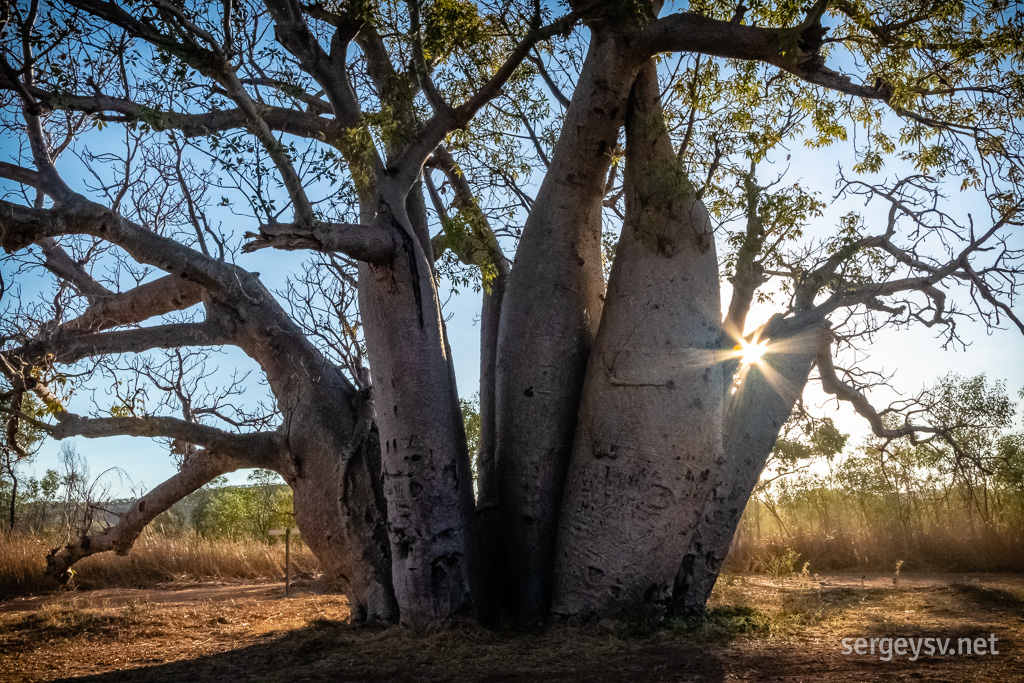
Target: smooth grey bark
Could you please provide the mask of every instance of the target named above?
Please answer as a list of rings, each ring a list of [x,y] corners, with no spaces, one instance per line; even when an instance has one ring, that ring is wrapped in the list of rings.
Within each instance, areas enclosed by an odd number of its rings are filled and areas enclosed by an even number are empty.
[[[721,360],[721,311],[717,257],[708,213],[687,180],[673,150],[661,108],[655,63],[651,61],[639,71],[626,115],[625,188],[626,216],[610,277],[601,324],[589,362],[566,485],[558,535],[553,612],[561,615],[650,617],[664,614],[675,576],[720,458],[723,387]]]
[[[820,324],[795,334],[768,340],[768,351],[759,362],[740,368],[729,399],[723,428],[724,460],[715,470],[715,485],[702,513],[675,580],[670,610],[676,615],[691,615],[703,613],[733,539],[744,510],[769,457],[782,426],[789,417],[807,382],[824,329]]]
[[[509,271],[507,263],[501,261],[498,265],[498,272],[483,295],[481,307],[481,324],[480,395],[480,440],[478,460],[478,510],[482,511],[496,508],[498,504],[498,484],[495,458],[497,442],[496,369],[497,365],[499,330],[504,295]]]
[[[503,564],[508,573],[507,605],[517,622],[532,623],[545,619],[550,601],[558,511],[587,360],[601,314],[603,284],[600,243],[603,188],[624,114],[626,99],[640,61],[632,54],[627,37],[596,29],[548,169],[524,228],[506,290],[500,324],[496,378],[497,434],[496,463],[502,524]]]
[[[484,516],[497,511],[498,497],[495,461],[496,440],[496,370],[500,320],[510,267],[485,214],[481,211],[468,180],[448,150],[442,144],[434,152],[427,165],[443,172],[455,195],[451,204],[468,226],[468,230],[461,234],[450,234],[447,228],[431,241],[435,260],[445,250],[450,249],[464,264],[476,266],[481,269],[482,287],[480,350],[479,412],[481,423],[479,452],[477,456],[477,472],[478,512]],[[428,176],[426,185],[443,225],[447,226],[451,219],[441,197]]]
[[[509,266],[486,216],[481,210],[466,178],[447,149],[442,145],[435,150],[427,165],[442,170],[455,195],[450,207],[457,211],[469,230],[462,232],[448,230],[451,218],[443,200],[428,174],[425,183],[444,228],[432,241],[434,259],[450,249],[462,263],[480,268],[482,281],[479,400],[480,436],[476,460],[477,526],[482,580],[478,597],[481,616],[488,620],[499,618],[501,608],[499,597],[504,582],[500,552],[500,525],[498,505],[497,475],[495,465],[496,433],[495,378],[499,326]]]
[[[292,489],[295,518],[306,542],[319,560],[329,581],[338,585],[348,597],[353,621],[394,621],[399,615],[391,581],[391,557],[387,534],[386,507],[383,498],[379,444],[372,426],[372,408],[368,397],[359,395],[350,398],[334,392],[310,392],[300,409],[292,413],[296,418],[288,437],[289,454],[294,470],[281,472]],[[351,432],[339,423],[339,414],[350,411],[357,414]]]
[[[461,419],[431,264],[405,212],[405,194],[398,194],[378,210],[390,215],[403,242],[391,263],[359,265],[359,297],[372,375],[377,424],[379,428],[394,589],[401,622],[417,628],[473,610],[473,596],[479,578],[473,524],[472,482]]]
[[[293,490],[296,521],[306,543],[322,563],[327,577],[336,580],[348,597],[354,620],[393,621],[399,615],[392,586],[390,546],[387,541],[387,520],[378,447],[372,425],[372,404],[314,347],[257,278],[247,273],[239,278],[246,286],[249,298],[225,304],[212,303],[218,314],[236,324],[235,344],[262,366],[283,417],[285,452],[280,463],[268,466],[281,474]]]

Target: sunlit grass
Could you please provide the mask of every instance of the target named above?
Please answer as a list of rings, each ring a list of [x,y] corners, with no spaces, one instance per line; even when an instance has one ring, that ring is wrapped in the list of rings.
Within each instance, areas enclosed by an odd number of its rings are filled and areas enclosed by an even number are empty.
[[[84,588],[130,587],[139,588],[171,583],[187,583],[216,580],[279,581],[284,574],[284,548],[282,544],[269,545],[252,540],[241,541],[209,539],[193,533],[169,536],[147,532],[138,540],[128,556],[118,556],[112,553],[101,553],[85,559],[74,566],[73,587]],[[15,534],[9,537],[0,535],[0,597],[51,590],[57,585],[45,575],[46,553],[60,541]],[[292,546],[291,559],[293,576],[319,572],[318,562],[306,545],[299,543]]]

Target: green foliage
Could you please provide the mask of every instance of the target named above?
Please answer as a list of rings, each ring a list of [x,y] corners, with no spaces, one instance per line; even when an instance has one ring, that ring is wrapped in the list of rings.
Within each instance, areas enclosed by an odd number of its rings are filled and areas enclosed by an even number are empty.
[[[228,486],[224,477],[218,478],[178,504],[180,517],[188,519],[188,523],[204,537],[237,540],[248,538],[269,541],[268,533],[272,529],[293,526],[292,492],[275,473],[265,470],[255,470],[249,477],[250,486]]]
[[[37,450],[44,440],[46,435],[45,431],[38,425],[38,421],[42,421],[49,413],[47,408],[33,393],[24,393],[21,397],[21,401],[18,411],[29,419],[19,419],[16,438],[18,445],[26,452],[32,454]],[[0,448],[5,450],[10,448],[6,441],[6,427],[10,418],[8,411],[13,407],[11,397],[0,399],[0,420],[5,429],[3,439],[0,443]],[[0,384],[0,389],[4,388]]]
[[[473,394],[469,399],[459,398],[461,412],[466,435],[469,454],[473,459],[479,453],[481,430],[481,417],[479,411],[479,394]]]
[[[35,534],[51,531],[57,526],[56,512],[60,500],[58,496],[61,485],[60,473],[52,469],[47,469],[42,477],[37,478],[19,479],[18,484],[17,497],[15,501],[15,529],[26,533]],[[0,527],[8,526],[9,522],[9,514],[13,489],[12,482],[9,477],[0,477],[0,511],[3,515],[4,523]]]
[[[0,438],[0,509],[9,531],[13,531],[26,510],[42,507],[56,494],[55,473],[49,469],[41,480],[32,479],[23,480],[20,470],[31,462],[47,434],[38,424],[49,412],[48,408],[31,393],[24,393],[17,409],[24,417],[18,420],[15,441],[22,453],[9,445],[7,430],[11,416],[6,410],[14,409],[13,396],[5,398],[0,403],[0,423],[3,427],[3,434]],[[40,523],[38,519],[33,519],[36,524]]]
[[[830,417],[817,420],[806,419],[800,415],[796,415],[783,427],[782,434],[777,440],[770,458],[769,463],[777,467],[795,468],[801,460],[819,459],[831,460],[845,449],[849,436],[840,432]]]
[[[425,7],[423,15],[423,46],[426,60],[442,61],[454,51],[467,51],[477,46],[484,37],[485,24],[479,14],[476,4],[467,0],[434,0]]]

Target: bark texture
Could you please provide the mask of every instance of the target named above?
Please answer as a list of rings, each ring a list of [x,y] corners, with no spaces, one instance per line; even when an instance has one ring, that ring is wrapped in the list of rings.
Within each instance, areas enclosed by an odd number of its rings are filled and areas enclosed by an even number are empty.
[[[607,173],[624,114],[625,103],[637,66],[625,39],[595,30],[551,163],[526,224],[506,290],[500,325],[497,368],[497,465],[505,566],[509,574],[508,605],[519,622],[537,622],[546,616],[550,600],[557,518],[587,360],[600,317],[604,287],[600,251],[602,198]]]
[[[409,225],[402,209],[395,217],[397,231],[407,237],[392,262],[381,264],[360,264],[360,303],[373,376],[377,423],[379,430],[392,565],[392,578],[401,621],[415,628],[471,611],[478,577],[478,564],[473,528],[473,501],[472,482],[461,419],[430,261]],[[391,208],[405,204],[392,200]]]
[[[723,383],[720,359],[721,314],[716,255],[708,214],[687,181],[674,154],[661,110],[655,63],[644,65],[634,86],[626,121],[626,218],[612,270],[600,328],[587,372],[559,527],[554,612],[565,615],[655,616],[663,612],[691,532],[710,487],[711,473],[720,456]]]
[[[269,466],[279,472],[293,489],[296,520],[304,539],[324,565],[325,575],[336,580],[348,597],[355,620],[392,621],[399,615],[392,586],[390,547],[387,540],[387,513],[383,498],[379,445],[372,423],[373,407],[368,395],[355,390],[340,372],[315,348],[255,277],[245,274],[250,298],[242,305],[236,300],[230,310],[224,305],[222,315],[236,322],[236,344],[263,367],[284,419],[281,429],[286,449],[279,463]]]
[[[782,426],[789,417],[807,382],[822,330],[818,327],[792,336],[769,340],[769,351],[759,362],[741,368],[729,401],[723,430],[724,458],[716,472],[714,489],[704,508],[675,580],[672,602],[672,613],[683,615],[702,614],[714,586],[746,505],[763,470]]]

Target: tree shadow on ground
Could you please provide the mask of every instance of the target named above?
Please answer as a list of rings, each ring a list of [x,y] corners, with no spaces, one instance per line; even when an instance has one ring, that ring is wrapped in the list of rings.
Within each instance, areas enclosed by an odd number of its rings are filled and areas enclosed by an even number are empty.
[[[609,631],[554,628],[535,633],[515,633],[488,630],[472,626],[458,626],[434,633],[415,635],[398,628],[384,629],[352,626],[344,622],[319,620],[303,628],[269,636],[247,647],[180,661],[63,680],[67,681],[107,683],[132,681],[161,682],[198,681],[286,681],[290,683],[321,681],[631,681],[642,680],[723,681],[726,675],[720,657],[699,643],[657,642],[617,637]]]
[[[971,600],[980,606],[985,608],[1004,609],[1019,612],[1024,611],[1024,596],[1010,591],[998,588],[983,586],[971,583],[955,583],[950,586],[952,591]]]

